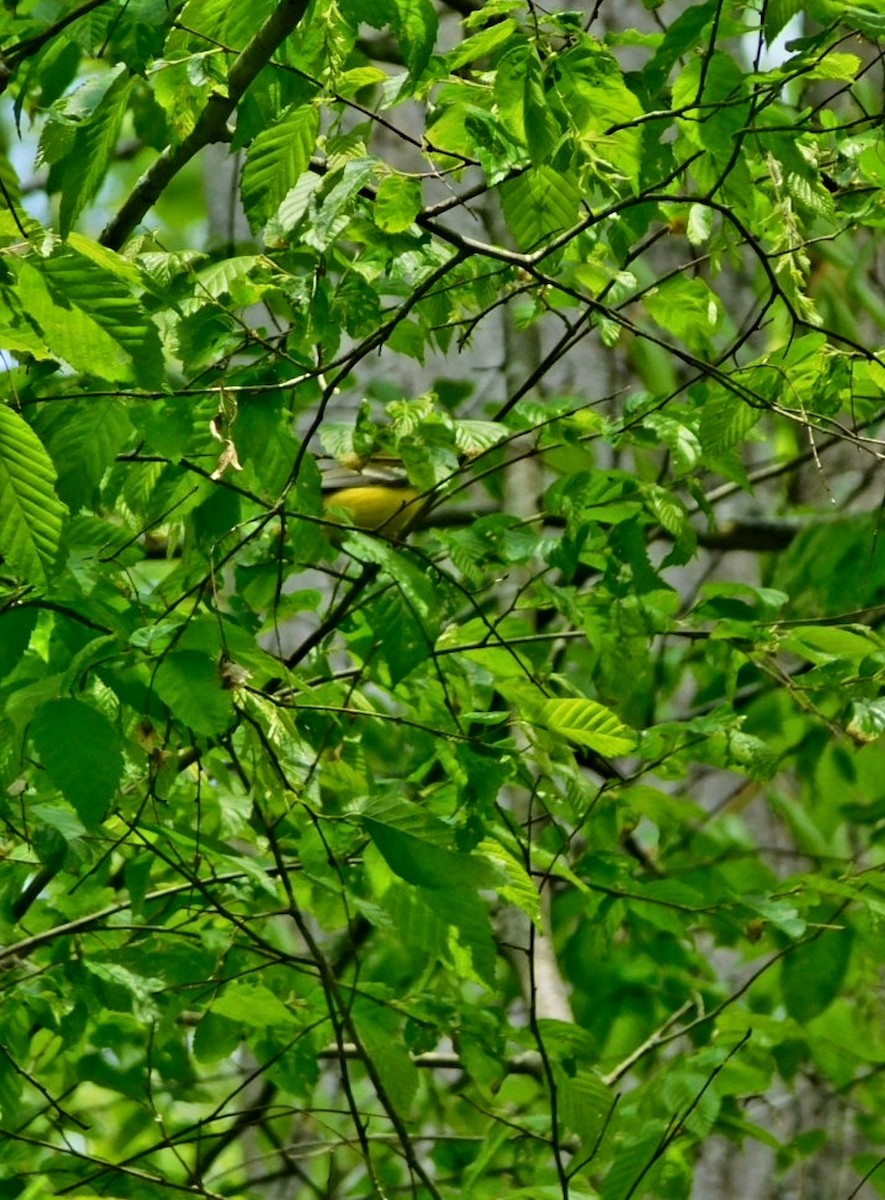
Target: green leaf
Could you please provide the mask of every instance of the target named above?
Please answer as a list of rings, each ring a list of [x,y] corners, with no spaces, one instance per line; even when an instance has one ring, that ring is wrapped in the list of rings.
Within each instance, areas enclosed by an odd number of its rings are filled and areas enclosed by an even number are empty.
[[[0,679],[12,672],[19,663],[26,652],[38,620],[38,611],[34,608],[14,608],[0,611]]]
[[[15,1112],[20,1111],[24,1081],[23,1073],[15,1068],[14,1062],[8,1054],[0,1054],[0,1113],[5,1122],[13,1120]]]
[[[846,731],[851,737],[862,743],[874,741],[885,732],[885,701],[881,700],[855,701],[852,707],[852,715]]]
[[[438,28],[438,20],[436,12],[430,0],[387,0],[392,16],[392,23],[397,33],[403,55],[412,77],[416,79],[422,74],[429,61],[436,39]]]
[[[234,709],[230,693],[222,690],[222,679],[216,663],[207,655],[194,650],[183,650],[171,653],[164,657],[154,676],[153,683],[154,689],[176,718],[198,734],[213,736],[223,733],[234,721]]]
[[[323,252],[348,228],[352,218],[353,200],[375,173],[376,163],[374,159],[364,157],[348,161],[339,175],[332,177],[333,181],[326,191],[320,204],[303,236],[307,244]]]
[[[802,72],[804,80],[822,79],[829,80],[852,81],[856,78],[861,67],[861,61],[855,54],[844,54],[830,53],[825,58],[813,60],[808,69]],[[791,63],[786,63],[785,70],[789,69]]]
[[[335,300],[345,328],[352,337],[359,337],[374,334],[382,319],[380,299],[374,287],[363,279],[357,272],[353,271],[345,275],[335,293]]]
[[[156,387],[162,379],[162,350],[157,327],[128,287],[99,261],[107,252],[90,257],[72,248],[75,243],[72,238],[72,245],[65,250],[56,252],[43,263],[44,276],[57,303],[70,312],[70,306],[74,305],[121,348],[127,362],[127,377],[146,389]]]
[[[315,172],[305,171],[283,198],[272,222],[276,226],[286,235],[296,229],[306,215],[317,192],[321,189],[323,181],[322,176]]]
[[[53,572],[60,545],[66,510],[59,500],[53,487],[56,476],[51,460],[36,435],[23,419],[6,406],[0,404],[0,549],[13,571],[32,584],[43,588]]]
[[[515,137],[513,132],[504,122],[485,110],[474,106],[464,113],[464,130],[470,140],[470,153],[478,159],[490,186],[495,185],[508,178],[516,167],[524,165],[525,150]]]
[[[669,280],[660,287],[648,293],[645,298],[645,305],[651,315],[660,326],[685,341],[688,346],[697,351],[711,346],[713,337],[722,322],[722,309],[718,298],[702,279],[678,278]]]
[[[47,259],[33,258],[19,267],[20,295],[42,332],[47,345],[59,357],[87,375],[115,382],[136,382],[145,387],[155,387],[162,376],[162,351],[157,327],[120,278],[90,258],[69,246],[59,248]]]
[[[813,662],[822,663],[840,659],[857,662],[880,650],[879,641],[862,628],[857,631],[838,626],[797,626],[792,628],[783,642],[783,647]]]
[[[548,1185],[535,1185],[529,1188],[508,1189],[507,1196],[508,1200],[561,1200],[562,1194],[562,1187],[558,1183]],[[579,1182],[571,1181],[569,1185],[569,1196],[575,1200],[597,1200],[598,1193],[590,1192]]]
[[[493,55],[497,49],[505,44],[518,29],[517,23],[510,18],[505,18],[464,40],[445,57],[449,72],[453,74],[468,64]]]
[[[30,323],[30,317],[18,311],[21,307],[20,301],[10,288],[0,288],[0,343],[7,353],[42,362],[51,360],[54,356],[41,337]]]
[[[872,40],[879,40],[885,37],[885,12],[871,10],[868,6],[840,5],[837,15],[840,22],[848,27],[863,33]]]
[[[636,94],[627,85],[616,61],[608,52],[585,40],[557,57],[553,70],[556,80],[557,101],[564,118],[577,133],[577,146],[582,152],[589,173],[604,186],[620,190],[626,181],[632,189],[638,185],[642,167],[642,132],[636,122],[643,114],[642,106]]]
[[[31,735],[41,761],[52,781],[72,805],[87,828],[96,828],[105,817],[122,777],[123,761],[120,739],[114,727],[104,715],[90,705],[73,699],[58,699],[43,705],[37,712],[31,727]]]
[[[551,235],[561,234],[577,223],[580,209],[580,193],[575,180],[568,172],[558,171],[549,166],[540,166],[529,170],[501,186],[501,203],[507,222],[520,249],[527,251],[538,250]]]
[[[643,427],[653,429],[656,435],[672,454],[675,474],[682,475],[694,471],[701,460],[703,451],[699,440],[693,429],[681,422],[663,413],[652,413],[643,419]]]
[[[443,961],[450,961],[449,947],[450,923],[446,906],[440,903],[441,898],[439,889],[424,889],[395,880],[386,890],[381,902],[385,917],[391,928],[395,928],[403,946],[413,954],[420,953],[428,958]]]
[[[494,88],[495,110],[500,119],[504,121],[515,137],[527,145],[526,121],[525,117],[526,81],[533,54],[532,48],[524,44],[517,44],[503,55],[497,66],[494,78]]]
[[[533,167],[539,167],[549,158],[560,136],[560,129],[550,109],[545,96],[543,73],[537,52],[532,52],[527,59],[524,80],[524,124],[526,139]]]
[[[676,80],[673,87],[673,106],[688,109],[682,120],[682,128],[686,136],[696,144],[710,150],[719,162],[727,161],[733,150],[734,138],[746,123],[748,112],[747,103],[736,102],[748,91],[744,73],[732,57],[724,52],[716,51],[711,55],[692,59]],[[704,114],[703,120],[698,120],[698,111],[691,107],[700,101],[711,106]]]
[[[202,1017],[194,1031],[193,1050],[195,1058],[200,1062],[214,1063],[226,1058],[237,1050],[241,1042],[241,1023],[223,1016],[213,1008]]]
[[[686,511],[679,499],[669,489],[660,487],[656,485],[649,485],[646,492],[650,509],[665,530],[676,538],[680,537],[689,525]]]
[[[636,748],[637,740],[635,732],[621,722],[611,710],[593,700],[575,698],[558,700],[552,699],[544,703],[541,709],[540,723],[552,732],[578,745],[585,746],[603,755],[612,756],[628,754]]]
[[[423,330],[416,322],[406,319],[399,321],[395,328],[386,340],[386,346],[398,353],[406,355],[423,364],[428,347]]]
[[[116,147],[129,103],[133,81],[127,75],[122,65],[117,65],[118,75],[90,117],[77,125],[69,153],[64,160],[64,179],[59,217],[61,236],[66,238],[84,208],[94,199],[104,179]]]
[[[291,1026],[297,1023],[294,1015],[272,991],[261,985],[243,984],[228,985],[219,997],[212,1002],[211,1015],[226,1018],[231,1021],[254,1028],[261,1028],[271,1026]]]
[[[415,617],[411,608],[398,590],[380,598],[380,603],[374,606],[372,614],[373,620],[369,633],[373,642],[380,641],[384,660],[389,672],[391,686],[395,687],[417,667],[426,663],[428,632]]]
[[[198,270],[196,274],[201,290],[214,299],[230,296],[238,300],[241,294],[250,295],[246,282],[255,271],[258,264],[256,257],[251,255],[230,256],[220,262],[211,264]]]
[[[84,401],[65,402],[51,406],[40,425],[40,430],[58,472],[57,491],[72,511],[93,505],[95,490],[133,430],[124,406],[119,400],[97,398]]]
[[[640,1192],[639,1183],[647,1173],[657,1154],[667,1131],[663,1123],[646,1120],[640,1132],[631,1131],[619,1143],[614,1161],[604,1180],[600,1193],[600,1200],[626,1200]]]
[[[379,1075],[386,1092],[397,1112],[404,1116],[409,1114],[418,1089],[418,1071],[399,1037],[377,1019],[378,1013],[364,1003],[356,1007],[354,1018],[361,1042]]]
[[[319,128],[319,110],[310,104],[301,104],[288,109],[275,121],[256,136],[248,150],[242,178],[242,197],[244,206],[252,228],[257,230],[273,216],[309,166]]]
[[[337,79],[337,88],[338,94],[352,100],[363,88],[387,82],[388,75],[378,66],[367,66],[355,67],[343,72]]]
[[[497,891],[502,898],[515,905],[540,927],[541,923],[541,915],[540,900],[537,889],[528,873],[520,862],[512,855],[507,852],[501,844],[487,837],[480,844],[478,849],[485,858],[501,867],[508,882],[497,883]]]
[[[427,573],[393,546],[379,538],[357,532],[348,534],[346,545],[353,548],[359,560],[365,563],[376,563],[393,580],[401,590],[412,608],[415,616],[425,623],[437,611],[438,599]]]
[[[558,1070],[558,1085],[561,1089],[560,1119],[564,1128],[574,1132],[580,1137],[585,1145],[592,1145],[600,1135],[611,1117],[615,1098],[610,1088],[591,1069],[574,1068],[570,1062],[568,1071]],[[542,1027],[549,1027],[550,1023],[545,1021]],[[598,1052],[593,1054],[593,1060],[597,1057]],[[580,1061],[576,1054],[574,1061]]]
[[[766,45],[770,46],[794,16],[805,10],[805,0],[768,0],[765,10],[764,31]]]
[[[395,882],[386,892],[383,901],[386,921],[414,957],[416,951],[490,987],[494,987],[495,947],[491,934],[488,909],[476,893],[465,889],[461,879],[449,880],[450,886],[427,888]]]
[[[797,939],[803,937],[807,930],[807,921],[799,916],[796,906],[786,901],[773,899],[764,896],[760,897],[744,894],[742,898],[742,902],[792,939]]]
[[[783,960],[781,970],[786,1008],[790,1016],[804,1024],[828,1008],[840,993],[851,956],[853,937],[851,928],[828,930],[794,949]]]
[[[710,399],[702,409],[700,424],[698,433],[704,453],[711,456],[719,456],[733,449],[755,426],[761,418],[761,410],[752,406],[733,394]]]
[[[457,937],[451,940],[450,948],[457,975],[466,978],[473,978],[494,993],[495,985],[496,946],[492,933],[488,908],[480,896],[466,888],[459,876],[454,876],[450,887],[436,892],[439,908],[448,922],[457,929]]]
[[[670,23],[658,48],[644,69],[643,75],[650,92],[655,93],[665,84],[674,65],[701,40],[709,24],[716,16],[719,10],[718,0],[707,0],[707,2],[687,8]]]
[[[686,231],[686,235],[691,245],[696,246],[702,245],[711,238],[713,227],[713,211],[709,206],[700,204],[692,204],[689,209]]]
[[[421,207],[421,186],[419,181],[398,175],[388,175],[382,181],[377,191],[374,209],[375,220],[380,229],[389,233],[399,233],[408,230],[412,225]]]
[[[507,428],[502,424],[496,422],[471,419],[459,419],[455,424],[455,442],[459,452],[469,458],[473,458],[489,449],[504,439],[507,435]]]
[[[361,814],[361,821],[393,872],[409,883],[433,889],[445,889],[455,885],[470,889],[495,886],[497,875],[488,861],[476,855],[462,854],[451,848],[454,842],[454,832],[442,822],[434,819],[417,807],[403,802],[379,802]]]

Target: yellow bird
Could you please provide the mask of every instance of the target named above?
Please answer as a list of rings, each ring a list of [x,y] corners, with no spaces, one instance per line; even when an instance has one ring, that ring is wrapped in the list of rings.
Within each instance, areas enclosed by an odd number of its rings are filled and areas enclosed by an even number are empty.
[[[357,459],[354,467],[340,464],[323,471],[322,484],[325,513],[330,520],[396,539],[403,537],[413,528],[426,508],[429,501],[408,479],[402,467],[390,459],[371,459],[360,465]]]

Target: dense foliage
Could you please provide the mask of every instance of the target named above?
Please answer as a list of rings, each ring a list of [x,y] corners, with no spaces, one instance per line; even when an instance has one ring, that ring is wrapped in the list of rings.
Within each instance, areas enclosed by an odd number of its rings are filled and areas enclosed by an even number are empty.
[[[885,558],[881,522],[883,129],[881,0],[620,5],[547,12],[529,1],[364,0],[20,0],[0,12],[4,128],[0,175],[0,845],[0,1197],[465,1197],[687,1197],[712,1146],[733,1145],[731,1162],[765,1161],[775,1194],[845,1196],[885,1191],[885,1026],[883,1022]],[[400,458],[428,506],[420,527],[403,539],[331,524],[321,498],[322,457],[360,464],[376,454]]]

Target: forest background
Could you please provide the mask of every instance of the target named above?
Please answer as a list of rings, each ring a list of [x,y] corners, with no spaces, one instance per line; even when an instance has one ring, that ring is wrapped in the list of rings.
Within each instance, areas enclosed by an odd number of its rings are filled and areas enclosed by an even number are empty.
[[[883,101],[883,0],[540,5],[513,0],[187,0],[23,0],[0,11],[0,388],[0,1198],[326,1198],[869,1200],[885,1191],[883,614]],[[427,509],[406,539],[333,524],[321,497],[323,465],[399,459]]]

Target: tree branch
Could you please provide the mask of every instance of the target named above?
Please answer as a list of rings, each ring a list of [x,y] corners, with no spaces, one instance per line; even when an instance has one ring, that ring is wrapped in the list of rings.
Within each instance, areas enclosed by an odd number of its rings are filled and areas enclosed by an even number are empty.
[[[227,121],[248,88],[282,43],[297,27],[307,11],[308,0],[282,0],[259,31],[234,62],[230,70],[226,96],[217,91],[211,95],[193,130],[180,144],[166,148],[139,181],[116,215],[107,225],[100,238],[103,245],[116,250],[120,248],[178,172],[208,143],[224,140]]]

